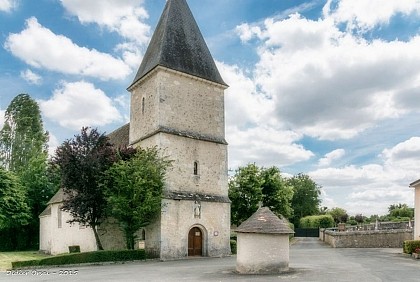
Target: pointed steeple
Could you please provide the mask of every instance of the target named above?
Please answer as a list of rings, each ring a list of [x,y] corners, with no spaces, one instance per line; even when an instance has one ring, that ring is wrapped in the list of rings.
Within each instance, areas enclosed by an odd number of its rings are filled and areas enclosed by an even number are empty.
[[[203,37],[188,5],[186,0],[168,0],[165,7],[144,57],[136,76],[132,84],[129,88],[146,75],[156,67],[161,66],[188,74],[223,85],[227,86],[223,80],[217,68]]]

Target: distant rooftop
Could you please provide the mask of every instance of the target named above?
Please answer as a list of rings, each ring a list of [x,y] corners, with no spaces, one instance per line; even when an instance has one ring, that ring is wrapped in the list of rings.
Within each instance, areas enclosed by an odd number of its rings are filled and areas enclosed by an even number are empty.
[[[115,130],[107,135],[111,144],[112,144],[116,147],[124,147],[129,145],[129,137],[130,123],[128,123]]]
[[[219,72],[192,13],[187,4],[186,0],[168,0],[138,71],[133,82],[129,88],[133,86],[138,81],[158,66],[161,66],[188,74],[223,85],[227,86],[223,80]]]

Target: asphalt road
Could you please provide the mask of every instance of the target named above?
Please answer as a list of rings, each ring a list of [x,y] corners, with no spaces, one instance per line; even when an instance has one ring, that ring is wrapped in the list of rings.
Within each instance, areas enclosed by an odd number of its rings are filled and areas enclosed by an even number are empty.
[[[334,249],[314,238],[301,238],[291,247],[290,258],[290,271],[279,275],[240,275],[235,272],[236,257],[188,259],[184,260],[164,262],[154,261],[84,266],[77,266],[31,270],[27,272],[11,274],[6,272],[0,272],[0,281],[119,281],[329,281],[355,281],[359,282],[368,281],[420,281],[420,260],[415,260],[402,253],[402,249]]]

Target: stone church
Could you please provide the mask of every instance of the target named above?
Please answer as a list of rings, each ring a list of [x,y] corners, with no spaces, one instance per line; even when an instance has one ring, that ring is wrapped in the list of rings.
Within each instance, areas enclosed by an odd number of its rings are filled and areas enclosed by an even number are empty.
[[[145,147],[157,146],[174,162],[166,177],[161,213],[158,220],[144,229],[145,249],[163,260],[181,258],[189,256],[222,256],[230,254],[230,202],[228,197],[227,144],[225,137],[224,102],[224,91],[227,87],[218,70],[196,22],[185,0],[168,0],[134,80],[127,90],[131,93],[130,123],[109,134],[111,141],[118,145],[128,145]],[[43,229],[41,225],[41,246]],[[48,218],[48,212],[43,216]]]

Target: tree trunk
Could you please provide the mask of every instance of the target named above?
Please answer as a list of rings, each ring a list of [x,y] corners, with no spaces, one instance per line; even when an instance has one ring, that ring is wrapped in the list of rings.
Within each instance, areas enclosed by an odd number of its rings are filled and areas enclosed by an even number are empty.
[[[97,248],[99,250],[103,250],[103,247],[101,243],[100,238],[96,229],[96,226],[91,226],[92,230],[93,230],[96,242]]]
[[[126,244],[127,249],[132,250],[134,249],[135,241],[135,237],[133,233],[133,232],[125,230]]]

